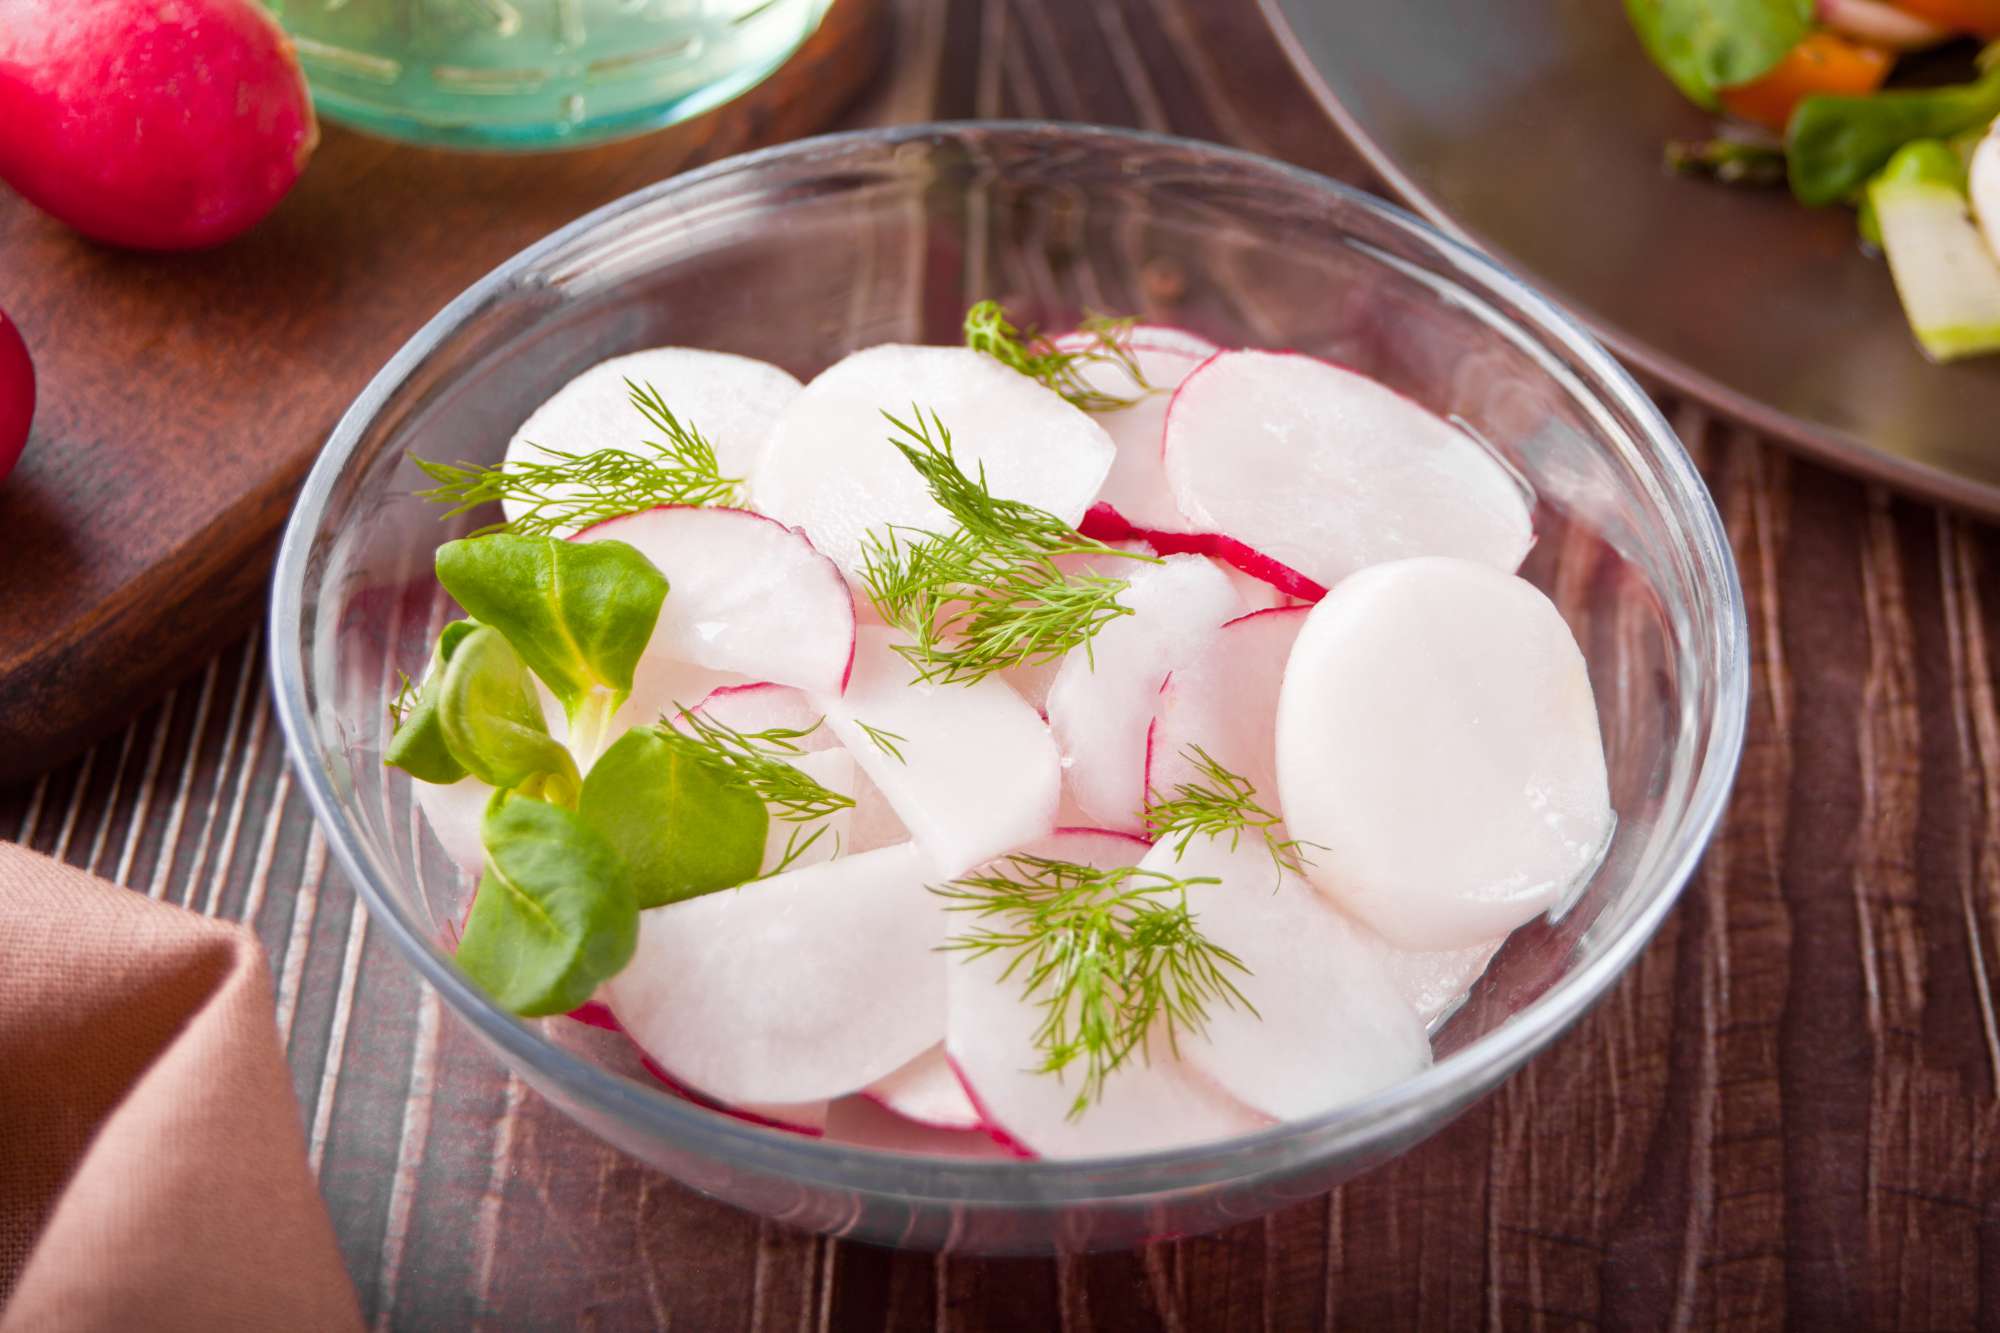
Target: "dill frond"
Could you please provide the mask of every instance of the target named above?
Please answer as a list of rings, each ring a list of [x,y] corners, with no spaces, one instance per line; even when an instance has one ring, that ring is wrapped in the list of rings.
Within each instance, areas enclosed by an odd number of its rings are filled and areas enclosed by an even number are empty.
[[[1084,1075],[1068,1114],[1074,1119],[1102,1098],[1107,1078],[1136,1055],[1143,1060],[1156,1025],[1163,1025],[1168,1048],[1177,1051],[1180,1035],[1204,1032],[1212,1004],[1255,1011],[1232,974],[1249,975],[1241,960],[1202,935],[1187,900],[1190,887],[1218,883],[1213,877],[1181,878],[1133,866],[1102,869],[1036,856],[1016,855],[984,873],[963,877],[931,890],[946,900],[947,911],[968,913],[979,925],[950,939],[944,948],[973,957],[1001,954],[1008,959],[1000,980],[1019,978],[1023,996],[1044,1011],[1033,1038],[1042,1059],[1039,1071],[1059,1076],[1080,1062]]]
[[[406,671],[398,670],[399,688],[387,704],[392,730],[401,726],[415,705],[419,688]]]
[[[1282,839],[1279,835],[1282,817],[1258,801],[1255,786],[1220,763],[1200,744],[1190,744],[1180,752],[1198,771],[1197,781],[1176,783],[1170,796],[1149,788],[1143,818],[1157,841],[1173,841],[1177,859],[1197,835],[1215,839],[1227,835],[1234,850],[1245,831],[1260,834],[1278,868],[1302,875],[1309,861],[1300,849],[1309,845],[1298,839]]]
[[[1160,390],[1147,381],[1131,348],[1130,336],[1135,320],[1092,316],[1078,326],[1092,341],[1073,350],[1061,350],[1050,339],[1032,329],[1022,330],[1011,323],[999,302],[986,299],[970,308],[964,322],[964,344],[1039,382],[1086,412],[1108,412],[1127,407]],[[1081,371],[1091,365],[1114,365],[1131,383],[1135,392],[1120,395],[1094,387]]]
[[[808,822],[854,806],[854,798],[830,790],[785,759],[806,753],[797,742],[817,730],[821,722],[807,728],[772,728],[746,733],[710,719],[695,710],[676,704],[676,717],[662,720],[657,732],[705,762],[725,770],[762,799],[774,817],[791,822]]]
[[[1131,612],[1118,599],[1128,580],[1062,567],[1057,557],[1088,556],[1158,563],[1158,557],[1125,551],[1086,537],[1051,513],[1026,503],[992,495],[982,468],[971,477],[955,461],[950,432],[934,412],[928,418],[914,405],[910,422],[883,412],[898,433],[890,438],[956,526],[947,533],[896,527],[866,535],[861,583],[884,621],[910,638],[895,648],[916,670],[918,679],[938,683],[970,683],[1006,667],[1052,660],[1088,643],[1107,622]]]
[[[496,466],[412,461],[438,485],[417,494],[447,507],[444,517],[452,517],[488,503],[511,499],[523,507],[515,518],[483,527],[472,535],[503,531],[532,535],[562,535],[601,521],[661,505],[732,506],[741,503],[743,479],[723,477],[713,445],[690,423],[682,423],[651,384],[625,381],[636,412],[662,438],[640,441],[639,452],[610,448],[582,454],[535,446],[546,461],[518,460]]]
[[[897,743],[907,741],[908,737],[884,729],[875,727],[857,718],[855,722],[878,750],[899,764],[906,764],[907,762]]]

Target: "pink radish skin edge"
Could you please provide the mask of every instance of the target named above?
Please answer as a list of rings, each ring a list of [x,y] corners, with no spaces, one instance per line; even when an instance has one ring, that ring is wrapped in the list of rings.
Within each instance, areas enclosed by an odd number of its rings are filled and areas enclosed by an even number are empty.
[[[318,125],[292,43],[256,0],[185,0],[173,6],[147,0],[63,0],[53,4],[14,4],[0,30],[0,125],[0,176],[32,203],[84,235],[112,245],[164,251],[195,249],[228,241],[265,217],[292,188],[318,142]]]
[[[1228,620],[1221,626],[1223,630],[1261,617],[1294,615],[1304,616],[1312,609],[1308,606],[1265,607]],[[1145,789],[1149,796],[1156,789],[1153,780],[1156,736],[1161,719],[1157,714],[1147,729],[1145,764]],[[1171,689],[1174,673],[1169,672],[1158,691],[1163,698]],[[1108,830],[1090,830],[1094,832],[1112,832]]]
[[[1077,527],[1082,536],[1109,543],[1127,540],[1142,540],[1159,555],[1192,554],[1217,559],[1285,594],[1307,602],[1316,602],[1326,595],[1327,587],[1236,539],[1219,533],[1179,533],[1136,527],[1109,503],[1096,503],[1086,513]]]
[[[4,481],[23,453],[30,433],[36,400],[36,381],[33,363],[24,338],[16,326],[0,311],[0,481]]]
[[[1009,1134],[995,1122],[955,1060],[947,1049],[945,1059],[980,1119],[978,1131],[1015,1157],[1024,1160],[1037,1160],[1037,1155]]]
[[[744,1122],[812,1138],[824,1137],[823,1129],[782,1122],[715,1101],[682,1084],[651,1059],[627,1033],[610,1009],[599,1001],[591,1000],[564,1015],[586,1026],[612,1032],[624,1037],[639,1051],[642,1067],[670,1092],[681,1099]]]
[[[773,518],[750,510],[722,506],[661,505],[649,507],[654,510],[703,509],[709,512],[725,512],[745,515],[773,525],[797,536],[814,554],[826,559],[801,528],[786,525]],[[847,599],[851,624],[858,624],[858,615],[851,587],[836,565],[836,575]],[[850,634],[850,651],[840,682],[839,692],[844,693],[851,679],[854,661],[855,637]],[[605,525],[622,521],[634,515],[628,514],[604,519],[571,535],[567,540],[576,541],[585,534]],[[634,513],[650,512],[642,509]]]

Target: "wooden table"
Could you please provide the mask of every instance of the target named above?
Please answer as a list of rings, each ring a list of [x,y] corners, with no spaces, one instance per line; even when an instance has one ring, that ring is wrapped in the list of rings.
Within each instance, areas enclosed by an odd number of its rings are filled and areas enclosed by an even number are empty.
[[[1990,979],[2000,963],[2000,728],[1992,653],[2000,649],[2000,533],[1800,462],[1682,402],[1666,406],[1717,493],[1743,571],[1756,657],[1750,738],[1735,798],[1714,849],[1656,942],[1603,1005],[1504,1088],[1418,1150],[1327,1197],[1219,1235],[1086,1259],[1000,1262],[900,1254],[798,1234],[702,1200],[594,1141],[504,1074],[367,925],[285,771],[253,633],[84,758],[0,796],[0,831],[149,893],[253,924],[269,950],[312,1156],[370,1319],[395,1327],[984,1327],[1635,1326],[1791,1319],[1810,1327],[2000,1325],[2000,1026]],[[890,75],[849,118],[852,123],[988,115],[1091,119],[1229,141],[1349,178],[1366,179],[1244,0],[903,0]]]

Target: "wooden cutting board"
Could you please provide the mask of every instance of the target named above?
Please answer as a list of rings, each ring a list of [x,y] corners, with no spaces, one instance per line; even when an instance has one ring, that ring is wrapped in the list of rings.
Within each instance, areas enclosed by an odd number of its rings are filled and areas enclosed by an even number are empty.
[[[0,490],[0,782],[40,773],[112,727],[237,635],[261,610],[269,563],[296,490],[337,418],[386,358],[453,295],[509,255],[584,212],[690,165],[816,131],[864,85],[878,65],[888,30],[884,0],[838,0],[820,29],[772,79],[708,115],[666,131],[594,150],[522,156],[447,153],[398,145],[329,126],[306,175],[277,211],[246,236],[210,252],[166,256],[118,252],[85,241],[0,188],[0,304],[21,327],[37,364],[39,403],[26,456]]]

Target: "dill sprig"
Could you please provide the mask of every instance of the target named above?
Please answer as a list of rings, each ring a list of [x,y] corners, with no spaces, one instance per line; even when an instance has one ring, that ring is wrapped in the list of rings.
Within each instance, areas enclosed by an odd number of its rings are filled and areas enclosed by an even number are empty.
[[[1021,330],[1011,323],[999,301],[984,300],[971,307],[964,321],[964,344],[1043,384],[1085,412],[1108,412],[1127,407],[1160,390],[1147,381],[1132,350],[1130,336],[1135,320],[1090,316],[1078,327],[1091,341],[1071,350],[1064,350],[1034,329]],[[1121,395],[1096,388],[1081,371],[1091,365],[1113,365],[1131,381],[1135,392]]]
[[[415,705],[419,688],[406,671],[398,670],[399,688],[388,704],[388,708],[392,730],[401,726]]]
[[[1228,835],[1232,851],[1246,831],[1260,834],[1278,868],[1302,875],[1309,861],[1300,849],[1311,844],[1280,837],[1281,816],[1259,802],[1254,785],[1219,762],[1200,744],[1189,744],[1181,755],[1197,769],[1198,780],[1176,784],[1169,796],[1149,787],[1143,818],[1158,841],[1173,840],[1177,859],[1196,836],[1215,838]]]
[[[420,497],[449,506],[444,517],[452,517],[490,502],[513,500],[523,507],[514,518],[480,528],[473,536],[502,531],[531,535],[562,535],[604,520],[662,505],[739,505],[743,480],[723,477],[714,447],[692,423],[682,423],[652,384],[625,380],[635,410],[662,438],[640,441],[641,453],[612,447],[581,454],[534,446],[548,461],[517,460],[496,466],[450,464],[412,459],[438,486],[419,492]]]
[[[907,762],[897,743],[908,741],[906,736],[873,726],[857,718],[855,723],[879,751],[900,764],[906,764]]]
[[[663,720],[657,729],[662,736],[712,765],[724,769],[755,793],[778,819],[800,823],[818,819],[855,805],[854,798],[832,791],[784,759],[806,753],[796,742],[818,730],[820,720],[805,729],[776,727],[754,732],[742,732],[676,703],[676,718]]]
[[[1238,957],[1203,936],[1188,903],[1188,888],[1218,883],[1213,877],[1181,878],[1133,866],[1102,869],[1036,856],[1007,857],[993,872],[965,876],[931,890],[947,900],[947,908],[987,923],[951,938],[944,948],[976,957],[1003,953],[1008,959],[1001,981],[1019,976],[1024,997],[1044,1011],[1032,1038],[1042,1057],[1039,1072],[1059,1075],[1081,1061],[1084,1077],[1068,1114],[1074,1119],[1102,1097],[1107,1078],[1136,1054],[1145,1060],[1156,1025],[1163,1025],[1169,1048],[1177,1052],[1180,1035],[1204,1032],[1212,1003],[1256,1012],[1230,975],[1249,971]]]
[[[970,477],[955,462],[950,433],[934,411],[928,419],[913,405],[913,421],[882,413],[899,434],[889,437],[957,527],[949,534],[896,526],[866,535],[861,583],[885,622],[912,639],[895,650],[914,666],[921,681],[968,684],[1006,667],[1047,661],[1084,647],[1108,621],[1132,612],[1117,600],[1128,580],[1062,568],[1058,556],[1097,556],[1157,563],[1157,557],[1122,550],[1084,536],[1053,514],[1023,502],[992,495],[982,467]]]
[[[801,840],[802,828],[794,827],[789,831],[785,847],[777,863],[757,876],[755,880],[769,879],[784,872],[792,866],[829,831],[828,826],[822,825]],[[840,837],[835,833],[833,859],[840,856]]]

